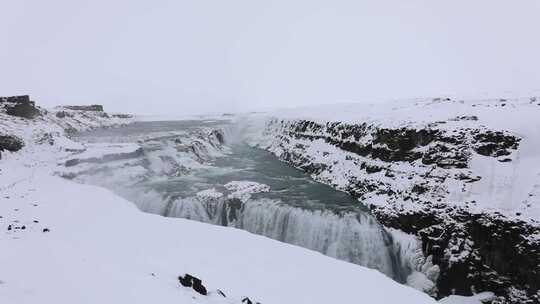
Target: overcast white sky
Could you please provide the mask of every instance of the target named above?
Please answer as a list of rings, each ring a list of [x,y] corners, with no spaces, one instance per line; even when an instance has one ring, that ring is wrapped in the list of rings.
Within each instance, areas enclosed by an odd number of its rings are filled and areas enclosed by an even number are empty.
[[[109,110],[153,114],[183,114],[199,112],[255,110],[259,108],[373,100],[381,98],[453,95],[477,96],[513,94],[526,95],[540,90],[540,0],[334,0],[330,1],[306,0],[261,1],[251,0],[154,0],[150,1],[110,0],[77,1],[73,0],[0,0],[0,95],[30,94],[41,105],[101,103]]]

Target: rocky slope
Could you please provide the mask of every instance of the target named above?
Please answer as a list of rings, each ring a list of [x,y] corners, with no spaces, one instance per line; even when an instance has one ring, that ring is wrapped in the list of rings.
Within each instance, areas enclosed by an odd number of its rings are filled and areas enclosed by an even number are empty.
[[[394,228],[416,235],[422,242],[423,254],[440,267],[441,273],[437,281],[438,297],[454,294],[469,295],[482,291],[494,291],[499,297],[497,303],[540,303],[540,167],[540,120],[540,102],[535,98],[467,101],[437,98],[432,100],[419,100],[380,104],[351,106],[282,112],[267,119],[265,125],[251,139],[252,143],[273,153],[283,160],[312,174],[314,178],[351,194],[370,207],[378,220],[388,227]]]
[[[21,96],[0,97],[0,159],[2,151],[16,152],[26,147],[30,149],[35,148],[35,144],[62,147],[72,152],[76,150],[83,151],[85,148],[78,144],[68,140],[66,136],[73,132],[99,128],[118,127],[133,122],[134,118],[130,115],[120,114],[109,114],[103,111],[103,106],[83,106],[75,107],[71,106],[61,107],[49,110],[36,106],[34,101],[31,101],[28,95]]]

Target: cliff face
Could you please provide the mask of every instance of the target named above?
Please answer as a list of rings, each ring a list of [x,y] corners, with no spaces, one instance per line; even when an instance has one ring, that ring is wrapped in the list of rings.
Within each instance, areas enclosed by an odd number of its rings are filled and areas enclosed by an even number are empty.
[[[101,105],[69,105],[63,107],[70,110],[83,111],[88,111],[103,112],[104,110],[103,106]]]
[[[43,147],[48,146],[58,146],[65,145],[65,149],[70,150],[76,150],[80,148],[78,145],[68,140],[64,135],[67,133],[98,128],[114,127],[124,125],[133,121],[132,116],[123,114],[108,114],[102,111],[76,110],[64,108],[59,108],[48,110],[38,107],[27,94],[22,96],[0,97],[0,158],[2,157],[1,153],[16,152],[22,149],[34,149],[39,146]]]
[[[31,119],[39,115],[40,113],[39,109],[35,105],[34,101],[31,101],[28,95],[21,95],[23,96],[0,97],[0,107],[4,108],[7,115],[16,116],[24,118]]]
[[[294,119],[292,115],[270,119],[255,143],[293,165],[310,173],[316,179],[348,192],[370,207],[373,213],[384,226],[400,229],[421,238],[424,256],[430,256],[442,270],[437,283],[439,297],[454,294],[468,295],[486,290],[495,292],[504,301],[512,303],[539,303],[540,273],[540,225],[538,221],[538,190],[540,183],[536,169],[529,168],[538,155],[534,148],[536,138],[533,134],[488,122],[508,106],[514,112],[538,111],[539,106],[528,100],[524,102],[493,102],[471,103],[456,115],[450,111],[447,116],[430,114],[434,107],[452,106],[452,102],[409,105],[408,113],[418,110],[418,120],[404,119],[403,110],[387,109],[391,118],[386,120],[383,116],[354,121],[326,120],[322,117]],[[528,128],[540,130],[534,121],[519,122]]]

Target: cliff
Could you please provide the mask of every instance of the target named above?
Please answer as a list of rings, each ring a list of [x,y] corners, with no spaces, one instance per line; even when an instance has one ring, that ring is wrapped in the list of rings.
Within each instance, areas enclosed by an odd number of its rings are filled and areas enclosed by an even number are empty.
[[[431,258],[442,270],[437,282],[438,298],[452,294],[469,295],[481,291],[493,291],[504,301],[511,303],[539,303],[540,273],[540,168],[537,164],[540,160],[540,104],[534,97],[521,99],[479,100],[464,101],[448,99],[414,100],[365,105],[351,105],[340,107],[284,111],[271,115],[260,132],[251,138],[252,143],[273,153],[283,160],[311,174],[316,179],[353,195],[370,208],[379,221],[387,227],[395,228],[417,236],[421,240],[424,255]]]

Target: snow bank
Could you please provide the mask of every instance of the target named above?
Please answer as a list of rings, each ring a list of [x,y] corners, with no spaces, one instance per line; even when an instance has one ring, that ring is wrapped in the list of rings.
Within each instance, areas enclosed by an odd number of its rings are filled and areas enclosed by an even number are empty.
[[[470,297],[468,297],[453,295],[440,300],[439,302],[442,304],[481,304],[486,302],[495,298],[494,294],[490,292],[483,292]]]

